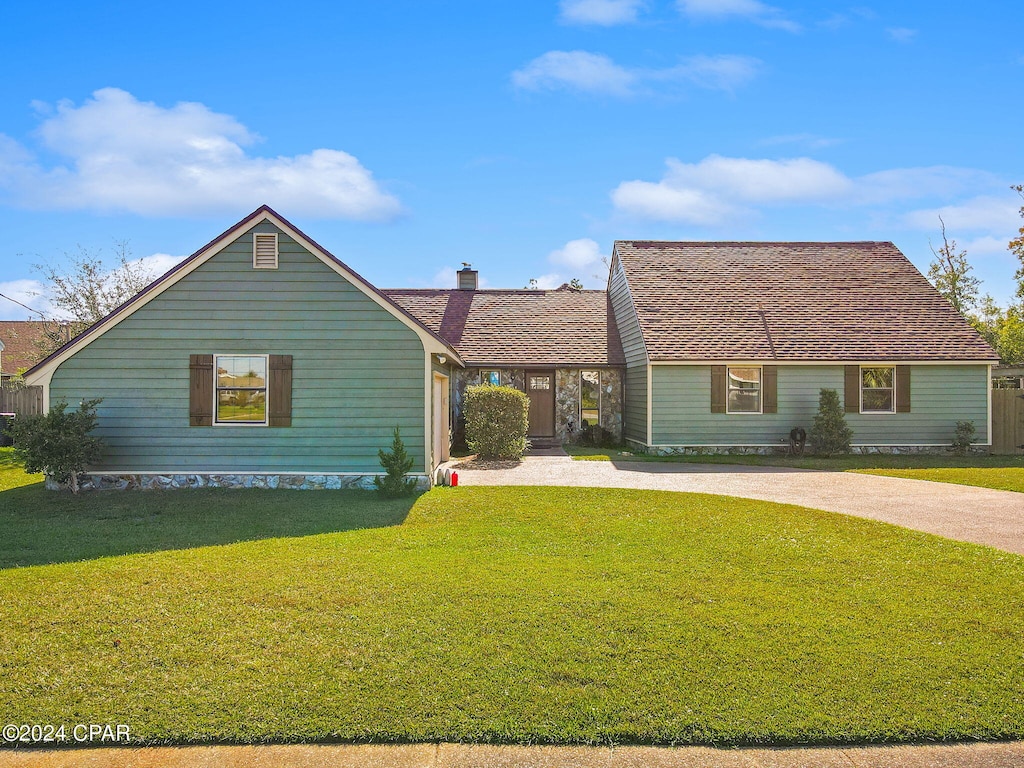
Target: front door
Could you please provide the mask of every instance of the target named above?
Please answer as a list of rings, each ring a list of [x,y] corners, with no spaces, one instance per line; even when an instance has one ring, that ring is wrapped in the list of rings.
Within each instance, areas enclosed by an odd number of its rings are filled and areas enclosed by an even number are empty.
[[[529,399],[528,433],[530,437],[554,437],[554,376],[552,371],[527,371],[525,375],[526,381],[526,388]]]

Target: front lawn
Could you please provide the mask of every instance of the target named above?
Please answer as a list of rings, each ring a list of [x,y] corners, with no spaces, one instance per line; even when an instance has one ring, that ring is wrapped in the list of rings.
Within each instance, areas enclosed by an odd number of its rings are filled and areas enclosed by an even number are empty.
[[[565,488],[439,488],[417,498],[407,513],[360,492],[225,491],[142,492],[55,496],[37,485],[0,493],[0,560],[53,564],[0,569],[0,709],[9,723],[128,723],[133,738],[152,743],[366,740],[588,743],[831,743],[1024,737],[1024,557],[854,518],[744,499],[673,493]],[[229,531],[212,532],[204,517],[233,519]]]
[[[888,454],[854,455],[825,458],[812,456],[792,457],[788,456],[720,455],[659,456],[634,453],[628,450],[574,446],[566,446],[566,450],[576,460],[627,462],[643,461],[681,463],[762,466],[774,466],[835,471],[846,471],[968,485],[1020,492],[1024,492],[1024,456],[981,456],[957,457],[950,455],[892,455]]]

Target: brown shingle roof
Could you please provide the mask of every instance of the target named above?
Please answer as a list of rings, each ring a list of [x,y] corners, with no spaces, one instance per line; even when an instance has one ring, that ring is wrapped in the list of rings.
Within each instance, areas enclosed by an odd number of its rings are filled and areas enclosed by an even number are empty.
[[[384,289],[383,293],[455,347],[466,362],[472,365],[517,366],[540,365],[593,366],[624,365],[624,358],[606,292],[587,290],[486,290]]]
[[[993,360],[998,358],[985,341],[950,305],[891,242],[808,243],[618,241],[614,246],[629,284],[649,356],[653,360],[969,360]]]
[[[14,375],[20,370],[27,369],[44,357],[38,345],[44,334],[45,323],[37,321],[0,321],[0,339],[5,347],[0,353],[0,373],[7,375]]]

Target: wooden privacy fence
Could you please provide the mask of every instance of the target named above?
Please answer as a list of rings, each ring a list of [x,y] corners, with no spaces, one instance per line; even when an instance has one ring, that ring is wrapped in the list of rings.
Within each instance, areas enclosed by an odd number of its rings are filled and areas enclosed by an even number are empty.
[[[1024,445],[1024,389],[992,389],[992,453],[1005,455],[1024,454],[1024,449],[1020,446]]]
[[[11,388],[7,386],[0,386],[0,413],[12,413],[22,416],[41,414],[43,401],[42,394],[42,388],[38,386],[15,388]]]

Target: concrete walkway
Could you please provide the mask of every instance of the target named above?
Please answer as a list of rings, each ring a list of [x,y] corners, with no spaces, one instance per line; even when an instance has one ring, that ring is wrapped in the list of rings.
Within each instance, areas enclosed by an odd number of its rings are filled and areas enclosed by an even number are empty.
[[[987,545],[1024,555],[1024,494],[951,484],[852,473],[755,466],[624,461],[575,461],[567,456],[527,456],[517,467],[492,469],[458,468],[460,485],[532,485],[625,488],[695,492],[727,495],[799,505],[882,521],[954,539]]]
[[[442,744],[360,745],[233,746],[0,751],[0,768],[287,768],[500,768],[836,768],[1020,768],[1024,763],[1024,742],[940,745],[842,748],[758,749],[716,749],[701,747],[548,747]]]

